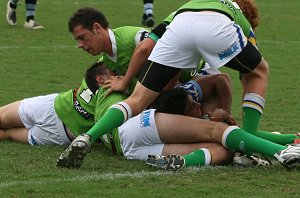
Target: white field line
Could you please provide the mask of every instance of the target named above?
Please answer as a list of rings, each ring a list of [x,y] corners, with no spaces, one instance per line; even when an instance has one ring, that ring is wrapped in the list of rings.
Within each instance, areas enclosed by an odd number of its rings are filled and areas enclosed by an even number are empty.
[[[39,185],[52,184],[66,182],[73,182],[80,181],[80,182],[104,180],[110,180],[126,178],[144,178],[154,176],[162,177],[177,174],[193,173],[201,175],[201,172],[203,172],[209,169],[226,169],[229,167],[223,166],[207,166],[203,167],[189,167],[179,172],[165,171],[160,170],[158,171],[154,171],[146,172],[148,171],[143,171],[132,173],[127,172],[123,173],[105,173],[101,174],[94,172],[81,176],[74,177],[70,178],[60,178],[50,179],[52,178],[42,179],[35,178],[33,179],[19,180],[5,182],[1,182],[0,185],[0,189],[7,188],[12,186],[21,185]]]
[[[0,189],[9,187],[17,185],[41,185],[58,183],[67,182],[71,182],[82,181],[80,182],[103,180],[112,180],[116,179],[129,177],[130,178],[143,178],[153,176],[163,176],[170,175],[174,174],[174,172],[164,171],[155,171],[151,172],[141,171],[142,172],[130,173],[110,173],[100,174],[93,172],[87,175],[79,176],[71,178],[61,178],[49,179],[51,178],[43,179],[36,179],[38,178],[15,181],[4,182],[0,183]]]

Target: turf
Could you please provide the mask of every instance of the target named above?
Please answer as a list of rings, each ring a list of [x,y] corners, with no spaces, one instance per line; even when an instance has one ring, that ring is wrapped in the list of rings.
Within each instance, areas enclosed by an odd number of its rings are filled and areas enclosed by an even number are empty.
[[[272,167],[264,168],[241,168],[226,166],[192,168],[186,169],[178,173],[159,171],[153,168],[146,166],[143,162],[126,160],[122,157],[114,156],[105,148],[101,145],[95,145],[82,166],[79,170],[58,169],[55,165],[56,159],[65,148],[57,146],[40,146],[34,147],[8,141],[0,142],[0,197],[141,197],[299,197],[299,169],[288,171],[276,163]],[[67,22],[70,15],[78,8],[85,6],[92,6],[102,10],[110,22],[111,28],[127,25],[141,26],[142,0],[113,0],[109,1],[99,0],[38,0],[36,19],[47,28],[42,31],[36,31],[24,30],[25,10],[24,1],[20,1],[18,9],[18,24],[14,28],[7,25],[5,19],[6,1],[0,2],[1,11],[0,16],[0,106],[28,97],[64,91],[79,86],[85,70],[90,65],[98,59],[76,48],[76,43],[67,29]],[[299,126],[300,65],[299,50],[300,52],[299,27],[300,17],[299,13],[300,2],[296,0],[283,1],[277,0],[257,0],[261,18],[256,34],[260,50],[269,63],[270,67],[270,75],[266,105],[263,118],[260,125],[260,129],[285,133],[298,132]],[[161,0],[155,2],[155,18],[158,23],[186,0]],[[241,89],[237,73],[224,69],[222,71],[230,73],[233,83],[233,98],[232,113],[240,122]]]

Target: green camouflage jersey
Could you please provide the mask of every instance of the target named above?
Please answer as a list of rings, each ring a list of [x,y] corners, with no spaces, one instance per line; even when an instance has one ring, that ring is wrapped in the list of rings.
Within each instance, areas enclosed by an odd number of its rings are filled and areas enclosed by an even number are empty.
[[[102,117],[112,105],[116,104],[116,103],[124,101],[124,100],[128,97],[123,94],[119,92],[113,92],[109,95],[108,96],[104,96],[107,90],[101,89],[101,88],[97,91],[96,95],[97,101],[95,111],[95,119],[96,121],[101,119]],[[102,136],[101,139],[107,147],[117,154],[120,155],[123,153],[121,148],[120,143],[118,132],[118,129],[114,129],[114,130]],[[114,146],[111,145],[113,144]]]
[[[96,101],[96,99],[91,91],[87,86],[87,85],[84,79],[79,89],[69,90],[70,91],[60,93],[55,99],[54,106],[56,112],[58,116],[61,120],[66,126],[66,127],[70,129],[75,136],[77,136],[88,131],[94,124],[94,116]]]
[[[109,68],[113,71],[118,75],[125,75],[126,71],[127,71],[130,60],[135,48],[139,42],[140,42],[145,38],[148,36],[149,30],[146,29],[141,27],[127,26],[123,26],[125,27],[122,27],[110,30],[110,36],[112,44],[113,50],[113,56],[111,57],[105,53],[102,54],[102,60],[108,68]]]

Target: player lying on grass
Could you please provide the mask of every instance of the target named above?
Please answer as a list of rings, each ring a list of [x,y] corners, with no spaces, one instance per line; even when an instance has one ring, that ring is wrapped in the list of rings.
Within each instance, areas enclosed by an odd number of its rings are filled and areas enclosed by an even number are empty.
[[[219,74],[215,75],[212,75],[200,77],[193,81],[188,82],[178,86],[185,89],[197,102],[190,101],[190,103],[197,106],[198,102],[201,101],[203,105],[202,106],[202,111],[207,114],[217,108],[222,108],[230,110],[231,102],[231,83],[228,75],[224,74]],[[105,97],[107,90],[102,88],[105,80],[111,76],[106,76],[106,78],[101,78],[101,76],[95,78],[94,75],[98,75],[97,71],[97,67],[104,67],[104,65],[93,66],[90,70],[94,70],[94,72],[87,71],[90,75],[86,75],[86,81],[91,91],[95,94],[89,95],[97,100],[95,113],[96,119],[102,117],[103,113],[113,104],[118,100],[121,101],[126,97],[118,92],[114,92],[109,95]],[[106,142],[109,147],[115,152],[122,155],[123,151],[120,147],[120,141],[118,137],[118,133],[114,132],[113,134],[109,133],[103,137],[103,142]],[[62,158],[57,165],[62,166],[68,166],[73,167],[72,163],[68,163],[68,159]],[[145,161],[147,154],[142,157]],[[222,97],[220,97],[219,92],[222,91]],[[193,110],[189,110],[188,114],[189,113],[193,113]],[[195,108],[196,114],[199,108]],[[126,158],[126,153],[124,150],[124,154]],[[225,153],[224,156],[228,156]],[[134,158],[137,159],[142,159],[140,158]],[[198,111],[199,117],[200,115]],[[116,145],[118,146],[111,146]]]
[[[93,126],[95,122],[94,116],[96,104],[98,109],[105,111],[113,104],[126,98],[128,96],[115,91],[111,96],[103,97],[108,90],[100,89],[95,96],[91,90],[99,89],[99,84],[87,83],[83,78],[80,88],[70,90],[65,92],[23,99],[0,107],[0,140],[11,140],[24,143],[28,143],[32,145],[59,144],[57,145],[69,145],[73,139]],[[203,102],[203,110],[206,114],[216,108],[230,109],[231,101],[231,89],[229,77],[223,74],[200,78],[195,81],[191,81],[180,86],[188,90],[195,99],[199,102]],[[101,61],[92,65],[86,72],[86,78],[88,82],[98,82],[103,86],[104,81],[113,76],[116,77],[116,74],[106,67]],[[218,94],[222,89],[222,95]]]
[[[89,129],[94,125],[94,114],[96,101],[95,97],[91,97],[91,92],[87,85],[85,80],[83,79],[80,87],[65,92],[29,98],[14,102],[4,106],[0,107],[0,140],[11,140],[24,143],[28,143],[32,145],[44,145],[48,144],[67,145],[77,136]],[[105,68],[98,67],[99,71],[96,72],[110,76],[115,74]],[[95,63],[93,67],[97,67],[103,63]],[[89,77],[91,71],[88,70],[86,74]]]
[[[123,154],[128,159],[134,159],[145,160],[150,153],[146,163],[170,170],[177,170],[189,166],[194,166],[222,164],[232,159],[232,151],[254,152],[269,156],[273,156],[282,164],[287,167],[291,167],[300,161],[300,146],[283,146],[257,137],[244,131],[236,126],[230,126],[224,122],[231,124],[235,124],[231,116],[223,110],[218,109],[210,115],[211,119],[221,121],[216,122],[200,119],[201,115],[201,105],[193,100],[191,96],[186,91],[181,88],[177,88],[163,92],[153,105],[166,114],[154,109],[145,110],[140,114],[130,119],[120,127],[107,134],[102,137],[103,141],[114,151],[118,154]],[[58,160],[57,165],[61,167],[78,168],[81,166],[84,156],[77,158],[62,154]],[[96,108],[95,118],[97,119],[103,115],[103,111],[98,114]],[[77,144],[86,144],[85,141],[78,141]],[[71,147],[76,154],[77,146]],[[163,93],[167,93],[166,97]]]

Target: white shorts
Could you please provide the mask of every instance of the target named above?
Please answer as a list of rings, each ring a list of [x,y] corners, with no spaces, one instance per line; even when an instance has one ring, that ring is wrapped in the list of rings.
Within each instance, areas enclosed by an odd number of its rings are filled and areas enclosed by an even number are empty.
[[[155,120],[154,118],[155,110],[151,109],[143,112],[137,116],[130,119],[121,126],[119,128],[119,137],[122,150],[125,158],[130,159],[143,160],[145,161],[148,155],[161,155],[163,150],[164,144],[160,139],[159,135],[157,131]]]
[[[59,94],[50,94],[52,95],[41,96],[30,98],[24,99],[20,104],[18,112],[21,119],[24,125],[29,131],[28,136],[28,140],[29,144],[34,145],[46,145],[53,144],[64,145],[68,145],[71,143],[66,133],[62,121],[58,117],[55,111],[54,107],[54,103],[55,97]]]
[[[154,62],[164,65],[172,67],[185,69],[196,68],[197,65],[202,58],[212,67],[218,68],[224,65],[241,52],[247,42],[247,38],[243,33],[242,29],[227,17],[225,15],[215,12],[185,12],[176,16],[167,28],[161,39],[159,39],[148,59]]]

